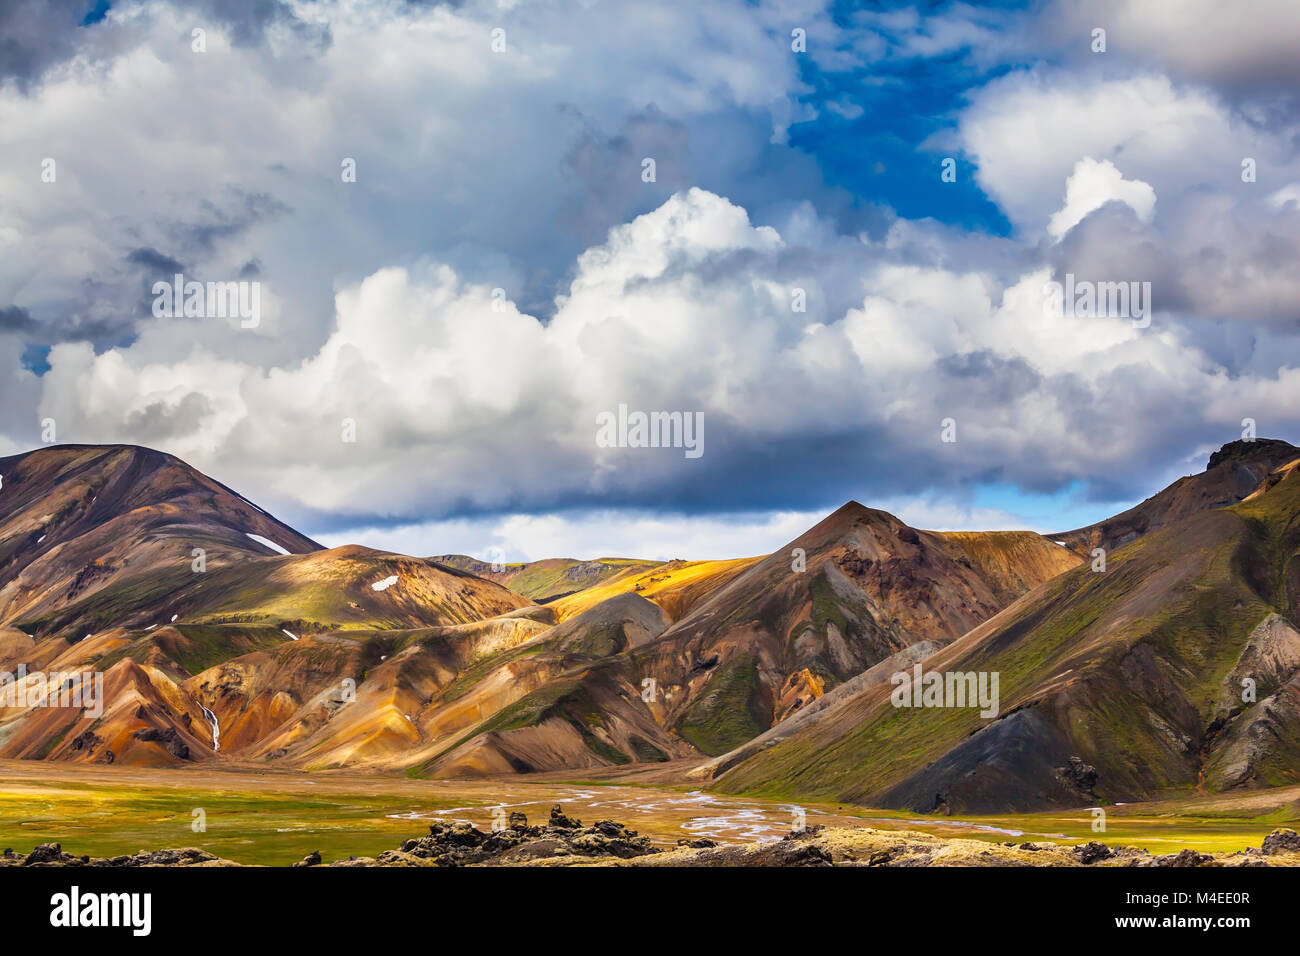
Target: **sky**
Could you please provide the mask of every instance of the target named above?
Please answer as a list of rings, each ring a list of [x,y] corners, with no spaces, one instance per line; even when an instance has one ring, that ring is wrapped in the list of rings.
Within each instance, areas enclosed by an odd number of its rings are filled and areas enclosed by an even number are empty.
[[[925,528],[1069,530],[1126,508],[1187,473],[1252,424],[1260,436],[1300,440],[1300,6],[1289,0],[1108,0],[982,4],[594,0],[434,3],[405,0],[6,0],[0,18],[0,456],[58,442],[142,444],[176,454],[326,545],[356,542],[412,554],[719,558],[772,552],[851,498]],[[619,411],[680,413],[702,423],[701,452],[600,441],[598,422]],[[156,284],[176,276],[256,290],[257,316],[158,314]],[[1056,309],[1065,288],[1120,288],[1132,296],[1091,311]]]

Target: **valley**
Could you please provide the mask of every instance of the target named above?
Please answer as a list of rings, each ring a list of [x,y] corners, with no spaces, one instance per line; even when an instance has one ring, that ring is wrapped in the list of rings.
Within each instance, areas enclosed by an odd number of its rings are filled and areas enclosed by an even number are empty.
[[[22,852],[51,841],[93,856],[131,854],[143,849],[197,847],[221,858],[248,865],[287,866],[318,850],[325,861],[375,855],[427,830],[428,824],[466,822],[488,832],[498,807],[540,823],[557,803],[586,823],[612,818],[636,829],[662,850],[675,847],[679,840],[710,839],[722,846],[774,841],[791,832],[794,805],[803,810],[807,827],[866,828],[975,840],[990,844],[1041,842],[1068,845],[1096,840],[1168,854],[1188,847],[1201,852],[1232,852],[1256,845],[1275,828],[1300,825],[1300,786],[1232,798],[1180,799],[1110,809],[1106,834],[1094,833],[1088,810],[949,818],[849,806],[732,797],[704,792],[686,783],[654,784],[615,775],[591,779],[432,781],[346,772],[313,773],[195,768],[181,771],[73,766],[0,760],[0,845]],[[193,830],[198,808],[203,811],[205,831]]]

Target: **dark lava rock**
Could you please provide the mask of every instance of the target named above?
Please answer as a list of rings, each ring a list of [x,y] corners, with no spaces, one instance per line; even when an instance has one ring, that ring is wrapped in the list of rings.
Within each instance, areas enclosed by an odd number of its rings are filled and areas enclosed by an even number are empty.
[[[148,742],[157,742],[178,759],[190,759],[189,747],[173,727],[162,731],[151,727],[137,730],[132,735],[137,739]]]
[[[1056,773],[1060,776],[1062,780],[1075,789],[1083,793],[1091,793],[1097,783],[1098,773],[1094,767],[1085,763],[1080,757],[1070,756],[1068,766],[1056,769]]]
[[[509,813],[508,822],[509,827],[514,828],[527,828],[528,824],[526,815],[522,812],[517,811]]]
[[[1160,856],[1154,858],[1151,865],[1158,867],[1190,867],[1212,865],[1217,865],[1211,855],[1199,853],[1190,849],[1185,849],[1176,854]]]
[[[729,846],[701,852],[683,865],[701,867],[778,867],[833,866],[831,854],[823,847],[810,843],[783,840],[764,844],[757,848],[738,846]]]
[[[658,852],[647,838],[617,822],[605,820],[587,828],[565,814],[558,805],[551,812],[550,822],[546,827],[528,826],[523,814],[515,814],[510,826],[487,834],[468,823],[430,825],[428,836],[404,841],[396,851],[386,851],[376,859],[382,865],[412,865],[411,858],[428,861],[439,866],[462,866],[564,856],[614,857],[626,859]]]
[[[2,858],[4,865],[37,866],[112,867],[167,866],[185,866],[208,861],[214,861],[218,858],[204,851],[193,848],[150,851],[142,850],[133,855],[93,859],[87,855],[77,856],[62,851],[61,844],[42,844],[24,857],[20,854],[10,854]]]
[[[292,868],[310,867],[319,865],[322,861],[321,853],[317,850],[312,852],[299,862],[292,864]]]
[[[823,825],[819,824],[805,827],[801,830],[793,830],[781,838],[784,840],[794,840],[807,839],[825,829]]]
[[[38,845],[28,854],[22,865],[27,866],[49,863],[57,863],[62,862],[63,855],[60,843]]]
[[[692,839],[694,840],[680,839],[676,842],[678,847],[697,849],[705,849],[717,847],[717,842],[706,838]]]
[[[560,805],[555,805],[550,812],[549,825],[554,828],[571,829],[581,828],[581,821],[574,818],[571,818],[564,814]]]
[[[1074,847],[1073,852],[1079,859],[1080,863],[1088,865],[1100,860],[1107,859],[1115,855],[1113,851],[1104,844],[1094,841]]]
[[[1295,830],[1285,828],[1280,828],[1273,831],[1264,838],[1261,849],[1264,854],[1269,855],[1291,851],[1300,851],[1300,837]]]

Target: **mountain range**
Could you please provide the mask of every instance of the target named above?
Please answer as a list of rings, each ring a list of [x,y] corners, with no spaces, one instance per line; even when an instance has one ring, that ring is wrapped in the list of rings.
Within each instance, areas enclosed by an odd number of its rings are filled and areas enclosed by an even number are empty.
[[[1261,439],[1225,444],[1206,465],[1129,510],[1090,527],[1046,535],[1026,531],[936,532],[912,528],[891,514],[849,502],[773,554],[719,561],[612,559],[494,563],[463,555],[412,557],[351,545],[328,550],[173,456],[135,446],[54,446],[0,459],[0,672],[103,674],[103,713],[0,700],[0,757],[167,767],[206,762],[316,770],[345,767],[431,778],[610,771],[645,772],[726,792],[953,813],[1037,810],[1296,783],[1300,770],[1300,449],[1282,441]],[[996,714],[970,706],[898,706],[899,675],[998,675]]]

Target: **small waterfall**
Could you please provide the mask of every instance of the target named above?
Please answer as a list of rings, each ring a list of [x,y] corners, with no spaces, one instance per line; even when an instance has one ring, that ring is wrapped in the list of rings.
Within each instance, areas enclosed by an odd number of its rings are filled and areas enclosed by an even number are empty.
[[[211,726],[212,730],[212,739],[214,751],[220,751],[220,745],[219,739],[220,731],[219,723],[214,713],[201,703],[199,705],[204,716]]]

